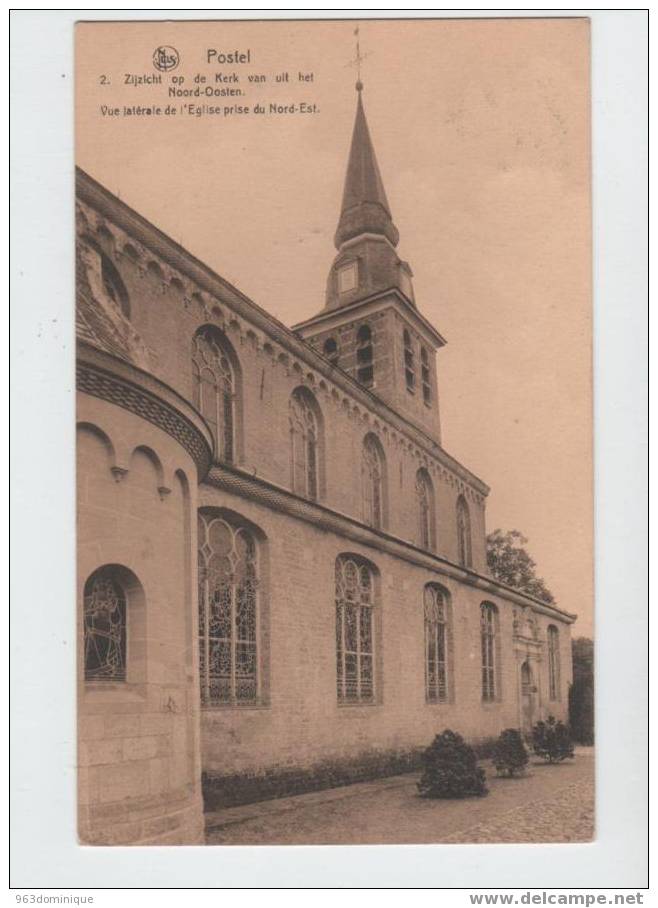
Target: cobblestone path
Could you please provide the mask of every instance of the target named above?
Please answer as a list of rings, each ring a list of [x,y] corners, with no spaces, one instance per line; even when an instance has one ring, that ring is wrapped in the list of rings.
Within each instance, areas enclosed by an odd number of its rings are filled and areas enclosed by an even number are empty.
[[[594,757],[592,749],[577,749],[575,759],[554,766],[532,761],[525,776],[518,779],[497,778],[492,767],[485,763],[490,792],[487,797],[461,800],[433,801],[419,798],[415,792],[418,773],[232,808],[207,814],[207,844],[310,844],[579,842],[592,840],[594,833]]]

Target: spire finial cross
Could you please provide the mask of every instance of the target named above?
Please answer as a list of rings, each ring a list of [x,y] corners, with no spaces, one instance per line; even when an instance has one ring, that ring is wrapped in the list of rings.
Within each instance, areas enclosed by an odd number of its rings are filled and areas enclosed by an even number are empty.
[[[359,27],[358,24],[353,33],[356,39],[356,51],[354,60],[349,61],[347,65],[356,67],[357,71],[356,91],[361,92],[363,88],[363,84],[361,80],[361,65],[363,61],[370,54],[361,54],[360,47],[360,40],[359,36],[360,34]]]

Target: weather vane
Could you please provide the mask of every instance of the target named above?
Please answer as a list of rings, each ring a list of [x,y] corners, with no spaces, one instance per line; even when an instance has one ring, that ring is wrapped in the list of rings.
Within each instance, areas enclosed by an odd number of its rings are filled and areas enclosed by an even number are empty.
[[[359,26],[357,26],[353,33],[356,38],[356,55],[354,60],[349,61],[347,65],[356,67],[357,71],[357,75],[356,90],[360,92],[363,88],[363,84],[361,80],[361,64],[364,59],[369,56],[369,53],[361,54],[360,50],[359,31]]]

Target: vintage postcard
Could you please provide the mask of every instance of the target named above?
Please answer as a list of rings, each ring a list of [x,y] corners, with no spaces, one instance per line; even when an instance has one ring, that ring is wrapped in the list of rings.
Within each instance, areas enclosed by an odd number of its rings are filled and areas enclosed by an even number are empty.
[[[594,838],[592,454],[589,21],[574,19],[79,22],[75,32],[78,591],[78,833],[85,845],[186,845],[585,842]]]

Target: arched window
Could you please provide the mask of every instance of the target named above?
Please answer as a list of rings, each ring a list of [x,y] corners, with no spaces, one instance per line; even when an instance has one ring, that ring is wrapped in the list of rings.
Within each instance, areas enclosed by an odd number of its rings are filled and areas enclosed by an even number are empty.
[[[338,366],[339,356],[337,341],[333,338],[329,338],[324,342],[323,349],[324,355],[330,362],[333,366]]]
[[[317,404],[311,393],[304,388],[296,388],[290,399],[289,410],[291,441],[291,467],[293,492],[316,501],[319,493],[318,471],[319,463],[319,425]]]
[[[86,681],[126,681],[126,597],[124,589],[113,566],[106,566],[93,573],[88,579],[84,588],[83,618],[84,626],[84,672]]]
[[[424,591],[425,650],[426,700],[431,703],[448,701],[448,664],[449,632],[448,621],[449,617],[447,596],[443,590],[435,584],[426,584]]]
[[[369,325],[363,325],[358,329],[357,336],[356,356],[357,362],[357,380],[368,388],[373,385],[374,378],[372,333]]]
[[[258,649],[259,595],[258,549],[253,534],[244,527],[233,524],[223,517],[200,514],[198,523],[199,543],[199,647],[201,701],[204,706],[246,704],[256,702],[259,696]]]
[[[559,635],[558,628],[551,624],[548,628],[548,661],[549,683],[549,696],[551,700],[560,700],[560,665],[559,642]]]
[[[429,405],[431,402],[431,391],[430,376],[429,355],[427,350],[425,347],[421,347],[421,378],[423,398],[425,404]]]
[[[335,574],[336,638],[337,658],[337,694],[339,703],[374,702],[374,627],[373,610],[375,603],[375,581],[373,569],[365,559],[350,555],[341,555],[336,559]]]
[[[232,462],[234,458],[235,438],[235,378],[228,353],[227,344],[219,331],[211,326],[207,326],[200,329],[195,336],[193,343],[193,365],[195,404],[208,423],[215,439],[217,459]]]
[[[422,468],[417,471],[416,478],[416,490],[418,513],[418,528],[419,546],[425,549],[433,550],[435,546],[435,520],[434,491],[431,479],[426,469]]]
[[[467,503],[463,495],[460,495],[457,500],[456,510],[457,524],[458,558],[460,564],[466,567],[472,567],[471,531],[470,516]]]
[[[415,367],[413,347],[409,331],[406,328],[403,333],[404,357],[404,363],[406,387],[409,392],[414,392],[415,388]]]
[[[383,528],[384,522],[384,481],[385,465],[383,452],[377,437],[369,433],[364,439],[362,459],[362,474],[364,519],[366,523],[375,528]]]
[[[482,689],[482,700],[491,701],[495,700],[497,695],[496,684],[496,653],[497,611],[495,606],[490,603],[482,603],[481,608],[480,620],[481,628]]]

